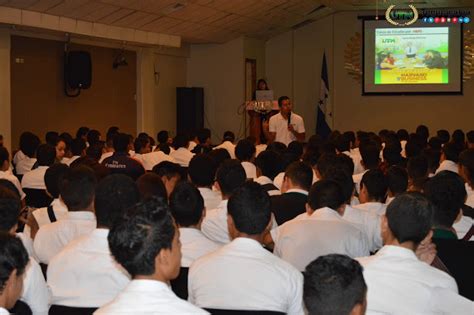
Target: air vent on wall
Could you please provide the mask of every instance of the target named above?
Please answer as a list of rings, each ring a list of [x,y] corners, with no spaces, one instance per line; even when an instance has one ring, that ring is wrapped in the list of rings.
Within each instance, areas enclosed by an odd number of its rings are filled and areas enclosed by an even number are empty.
[[[315,21],[314,19],[308,19],[306,20],[305,20],[292,26],[291,29],[295,30],[300,28],[311,23]]]

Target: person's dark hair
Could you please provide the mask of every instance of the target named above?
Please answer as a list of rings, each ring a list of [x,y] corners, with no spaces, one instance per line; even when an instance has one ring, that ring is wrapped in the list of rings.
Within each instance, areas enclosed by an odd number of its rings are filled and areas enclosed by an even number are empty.
[[[316,210],[324,207],[328,207],[334,210],[336,210],[344,204],[345,204],[345,197],[342,189],[338,183],[334,181],[330,180],[322,179],[312,185],[308,195],[308,204],[312,210]]]
[[[473,144],[474,144],[474,130],[470,130],[472,131],[467,132],[466,136],[467,140],[468,143]]]
[[[354,182],[352,177],[350,173],[349,175],[345,170],[338,168],[334,168],[331,172],[327,173],[325,177],[322,178],[325,180],[329,180],[338,183],[342,191],[344,201],[348,204],[350,203],[354,191],[355,185],[354,187]]]
[[[117,133],[113,138],[113,147],[116,153],[117,152],[124,153],[124,152],[128,152],[128,148],[130,141],[129,135],[128,135],[124,133]]]
[[[9,232],[18,222],[18,218],[20,213],[21,203],[19,199],[15,197],[13,192],[10,191],[3,191],[8,188],[1,187],[0,190],[3,190],[1,194],[0,203],[0,217],[2,218],[0,221],[0,232]]]
[[[389,141],[391,142],[386,142],[385,148],[383,150],[383,157],[385,162],[390,166],[394,165],[398,165],[402,163],[404,159],[401,155],[402,148],[401,147],[400,142],[396,141],[397,142]]]
[[[105,146],[105,145],[104,141],[97,141],[89,146],[86,150],[86,156],[91,158],[96,161],[99,161],[102,155],[103,150]]]
[[[448,130],[442,129],[437,131],[437,135],[441,140],[443,144],[448,143],[450,140],[450,134]]]
[[[335,164],[334,164],[336,167],[341,169],[347,173],[347,174],[352,176],[355,167],[352,158],[345,154],[341,153],[337,155],[336,154],[335,160]]]
[[[5,161],[9,162],[9,154],[8,150],[4,147],[0,147],[0,166],[2,166],[3,165]]]
[[[425,156],[428,162],[428,172],[434,174],[438,168],[440,164],[441,151],[437,150],[429,149],[424,149],[422,155]]]
[[[388,186],[388,188],[393,195],[396,196],[406,191],[408,187],[408,175],[407,170],[399,166],[392,166],[387,170],[386,175]]]
[[[287,146],[283,143],[276,141],[274,141],[267,146],[266,150],[271,151],[277,152],[276,153],[281,155],[282,154],[287,151]]]
[[[168,142],[169,136],[169,132],[165,130],[162,130],[157,133],[157,140],[159,144],[166,144]]]
[[[397,136],[400,142],[401,141],[407,141],[409,138],[409,134],[407,130],[405,129],[399,129],[397,132]]]
[[[69,168],[67,165],[60,163],[55,163],[48,168],[45,173],[44,178],[46,189],[53,198],[59,198],[60,190],[60,183],[64,175],[68,172]]]
[[[84,140],[81,138],[77,138],[73,140],[71,144],[71,152],[73,156],[81,156],[83,152],[86,148],[86,144]]]
[[[176,149],[178,149],[182,147],[185,148],[187,148],[189,144],[189,138],[187,135],[183,134],[178,134],[173,140],[173,147]]]
[[[420,193],[416,192],[406,192],[396,197],[387,207],[386,214],[388,225],[392,233],[399,243],[402,243],[410,241],[417,245],[426,237],[432,227],[433,207],[430,201]]]
[[[111,228],[115,221],[125,213],[125,210],[132,206],[139,201],[139,194],[137,186],[133,180],[128,176],[121,174],[111,174],[100,181],[97,186],[95,192],[95,197],[94,201],[95,213],[97,220],[97,225],[102,227]]]
[[[336,138],[335,145],[337,150],[340,152],[350,151],[351,147],[351,139],[349,134],[345,133],[342,134]]]
[[[163,198],[163,199],[167,200],[167,193],[166,188],[160,176],[153,172],[149,172],[142,175],[138,178],[136,182],[140,195],[140,199],[143,200],[150,198],[154,196]]]
[[[27,252],[21,240],[17,237],[13,236],[6,232],[1,232],[0,235],[0,293],[3,293],[10,276],[15,269],[16,271],[16,275],[20,276],[24,274],[26,267],[29,261],[29,257]]]
[[[98,130],[92,129],[87,134],[87,142],[89,143],[89,147],[90,146],[100,141],[101,134]]]
[[[206,143],[207,139],[209,139],[211,137],[211,133],[210,129],[206,128],[201,128],[197,133],[197,137],[200,144]]]
[[[449,142],[444,145],[442,149],[442,154],[443,152],[446,158],[446,159],[454,162],[457,163],[459,159],[460,149],[460,147],[453,142]]]
[[[427,141],[429,137],[429,130],[427,126],[423,125],[419,125],[416,129],[416,133],[419,137],[424,145],[426,145]]]
[[[199,187],[209,187],[213,185],[216,173],[217,167],[214,159],[210,155],[206,154],[197,154],[190,160],[188,168],[188,173],[192,183]]]
[[[156,198],[152,198],[139,203],[127,210],[125,215],[118,219],[112,227],[109,233],[108,238],[109,247],[113,256],[117,262],[125,268],[132,277],[143,275],[152,275],[155,271],[155,259],[162,249],[171,249],[174,236],[176,232],[172,217],[166,201]]]
[[[159,144],[158,144],[157,148],[164,153],[168,155],[169,155],[171,151],[170,146],[166,143],[161,143]]]
[[[231,196],[235,190],[243,184],[246,180],[246,174],[244,169],[241,164],[238,160],[226,160],[218,167],[216,174],[216,179],[220,187],[222,193],[227,196]]]
[[[231,159],[231,157],[229,153],[226,149],[222,148],[218,148],[220,149],[215,149],[209,152],[209,154],[215,161],[218,168],[225,160]]]
[[[59,188],[61,197],[68,209],[68,211],[80,211],[85,209],[93,202],[94,198],[97,181],[96,177],[92,169],[86,166],[81,165],[70,169],[62,177]]]
[[[31,158],[35,156],[37,149],[39,146],[41,142],[39,138],[34,134],[30,132],[23,132],[20,137],[20,144],[19,142],[20,149],[24,154]]]
[[[176,176],[181,176],[181,169],[180,165],[169,161],[162,161],[153,167],[152,170],[156,174],[161,177],[166,176],[167,179],[170,179]]]
[[[278,104],[280,108],[282,106],[282,102],[286,100],[289,100],[289,97],[287,96],[280,96],[278,99]]]
[[[407,171],[409,179],[411,179],[414,185],[418,187],[422,187],[428,176],[428,162],[425,156],[419,155],[409,159],[407,165]]]
[[[311,188],[313,177],[313,171],[311,167],[307,164],[299,161],[295,161],[288,166],[285,171],[285,176],[291,180],[293,184],[298,186],[307,191]]]
[[[55,161],[56,155],[56,148],[48,144],[41,144],[37,149],[36,155],[37,159],[37,162],[39,166],[48,166],[52,165]]]
[[[462,152],[459,157],[459,164],[463,166],[466,169],[467,173],[467,178],[470,185],[474,185],[474,149],[467,149]]]
[[[225,131],[223,135],[223,141],[227,141],[234,142],[235,140],[235,136],[233,132],[231,131]]]
[[[293,141],[289,143],[287,148],[287,152],[293,154],[298,160],[302,157],[304,150],[303,144],[301,142],[297,141]]]
[[[88,127],[82,126],[84,127],[80,127],[77,131],[76,134],[76,138],[79,138],[86,137],[90,129]]]
[[[465,144],[465,136],[464,132],[460,129],[457,129],[453,132],[452,137],[452,142],[456,143],[457,145],[464,146]]]
[[[273,180],[282,170],[280,167],[280,156],[274,151],[267,151],[267,150],[260,153],[257,157],[255,163],[256,167],[261,171],[262,175],[267,177]]]
[[[198,189],[190,183],[186,182],[178,183],[170,196],[170,206],[171,212],[177,224],[182,227],[188,227],[198,224],[202,217],[204,209],[204,200]]]
[[[236,229],[240,232],[250,235],[258,235],[264,232],[270,222],[271,216],[271,205],[270,198],[263,188],[258,183],[252,182],[247,182],[239,187],[230,198],[228,204],[228,213],[233,219]]]
[[[45,140],[46,144],[48,144],[55,147],[59,140],[59,133],[55,131],[48,131],[45,135]]]
[[[429,147],[434,150],[441,150],[443,144],[440,138],[436,136],[435,137],[431,137],[428,142]]]
[[[375,200],[379,202],[383,202],[386,196],[388,187],[387,179],[381,170],[377,169],[373,169],[366,172],[363,176],[360,183],[360,187],[366,187],[369,197],[369,198]]]
[[[442,171],[427,181],[424,187],[424,193],[434,206],[433,222],[435,227],[440,227],[451,228],[455,221],[466,199],[466,192],[463,180],[458,174],[448,171]]]
[[[148,138],[141,137],[137,137],[134,142],[134,149],[135,153],[139,154],[142,149],[144,149],[149,142],[149,138],[147,137]]]
[[[19,200],[22,198],[21,197],[20,193],[15,185],[10,181],[6,179],[2,178],[0,180],[0,198],[10,198]]]
[[[260,84],[260,83],[264,83],[267,91],[268,89],[269,91],[268,85],[266,81],[267,80],[261,79],[260,78],[257,82],[257,91],[258,89],[258,88]]]
[[[109,128],[106,134],[106,141],[107,145],[112,146],[114,136],[115,137],[118,133],[119,135],[119,128],[115,126],[113,126]]]
[[[359,147],[362,160],[364,164],[365,169],[374,169],[378,167],[380,162],[380,152],[379,148],[375,142],[369,141],[363,141],[365,142],[361,142]]]
[[[256,150],[255,145],[248,140],[244,139],[238,142],[235,148],[235,154],[238,160],[243,161],[250,161],[253,157],[255,154]]]
[[[359,262],[345,255],[335,254],[329,254],[331,255],[321,256],[309,264],[304,271],[304,278],[303,297],[304,303],[310,315],[321,315],[350,314],[355,305],[359,304],[363,305],[366,301],[367,287],[363,275],[363,269]]]
[[[421,146],[417,143],[419,142],[414,139],[409,139],[406,144],[405,149],[405,154],[408,159],[414,157],[415,157],[421,154],[422,150]]]

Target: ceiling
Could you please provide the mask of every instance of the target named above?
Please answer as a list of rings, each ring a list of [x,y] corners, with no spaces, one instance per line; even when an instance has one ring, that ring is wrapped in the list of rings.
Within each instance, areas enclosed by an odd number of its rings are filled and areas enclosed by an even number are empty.
[[[0,6],[10,7],[93,22],[151,32],[162,33],[181,36],[183,41],[191,43],[222,43],[243,35],[256,38],[267,39],[278,34],[305,24],[334,12],[346,10],[370,10],[375,9],[376,0],[214,0],[0,0]],[[382,10],[391,3],[395,4],[413,2],[418,8],[455,7],[473,7],[474,0],[410,0],[400,1],[378,0],[379,6]]]

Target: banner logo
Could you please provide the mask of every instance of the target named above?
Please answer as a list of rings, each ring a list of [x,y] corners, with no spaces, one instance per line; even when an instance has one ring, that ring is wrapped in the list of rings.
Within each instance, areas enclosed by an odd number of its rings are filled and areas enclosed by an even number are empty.
[[[395,9],[397,5],[390,5],[387,10],[385,14],[386,20],[391,24],[397,26],[408,26],[414,24],[418,19],[419,15],[418,11],[414,5],[408,5],[409,9]]]

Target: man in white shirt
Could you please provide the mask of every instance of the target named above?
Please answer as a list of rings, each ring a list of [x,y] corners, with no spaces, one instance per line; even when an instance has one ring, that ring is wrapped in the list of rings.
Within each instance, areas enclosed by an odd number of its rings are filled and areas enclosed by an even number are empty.
[[[433,210],[431,203],[421,193],[404,193],[396,198],[389,206],[386,213],[382,219],[382,234],[384,246],[375,256],[358,258],[364,269],[364,277],[368,287],[368,299],[367,314],[374,314],[386,313],[393,314],[426,314],[430,304],[430,289],[437,287],[457,293],[457,286],[455,280],[446,273],[430,266],[416,257],[415,251],[421,242],[432,237],[431,229]]]
[[[200,193],[204,200],[205,208],[209,210],[217,208],[222,200],[222,197],[220,192],[212,189],[213,187],[216,171],[217,166],[215,161],[210,155],[206,154],[196,154],[190,162],[188,169],[188,174],[189,178],[193,184],[197,187]]]
[[[352,145],[350,132],[346,132],[337,137],[335,144],[336,146],[337,153],[343,154],[349,156],[352,160],[354,164],[353,171],[353,175],[361,173],[365,170],[364,169],[361,163],[361,157],[360,152],[355,153],[351,152],[351,147]]]
[[[153,152],[142,154],[137,154],[133,157],[140,162],[141,162],[146,171],[151,171],[155,165],[156,165],[164,161],[167,161],[175,163],[176,161],[170,156],[166,154],[162,151],[153,151]]]
[[[18,175],[23,175],[31,170],[33,166],[36,162],[36,152],[41,142],[39,138],[34,134],[30,132],[23,132],[20,137],[20,150],[15,155],[13,159],[13,163],[15,167],[15,173]]]
[[[174,151],[169,154],[176,162],[177,163],[183,167],[188,167],[190,161],[194,155],[195,154],[188,150],[189,144],[189,139],[184,135],[177,135],[174,139],[173,146],[174,144],[175,151]]]
[[[181,247],[179,239],[179,231],[174,222],[168,206],[164,201],[153,198],[138,204],[129,210],[126,215],[118,219],[110,231],[108,237],[109,246],[114,259],[131,275],[132,280],[115,299],[95,312],[96,315],[137,314],[208,314],[192,304],[178,298],[169,287],[168,282],[178,276],[180,270],[181,252]]]
[[[228,218],[228,228],[233,241],[215,252],[202,257],[192,264],[189,273],[189,301],[201,307],[212,309],[277,311],[289,314],[303,314],[302,297],[302,275],[295,268],[273,255],[262,246],[264,237],[271,225],[271,216],[269,195],[257,183],[247,182],[238,189],[231,197],[229,201]]]
[[[371,169],[365,173],[360,183],[360,189],[359,198],[360,204],[352,207],[369,212],[376,215],[381,215],[385,214],[386,209],[387,205],[384,203],[387,193],[388,186],[386,177],[381,170],[375,169]]]
[[[9,153],[7,149],[4,147],[0,147],[0,179],[5,179],[9,181],[14,184],[19,193],[22,200],[24,199],[26,195],[23,191],[19,181],[17,177],[13,175],[10,171]]]
[[[278,175],[280,168],[280,159],[279,155],[275,152],[270,150],[266,150],[257,156],[255,164],[257,169],[257,177],[254,181],[260,184],[265,191],[270,195],[268,196],[280,195],[280,191],[273,183],[275,176]]]
[[[365,314],[367,303],[367,286],[364,279],[362,267],[356,260],[352,259],[347,256],[338,254],[330,254],[316,259],[307,266],[304,273],[304,301],[308,314],[340,314],[363,315]]]
[[[31,189],[46,190],[44,179],[44,175],[48,167],[54,164],[56,157],[56,150],[54,147],[47,144],[43,144],[38,147],[36,157],[37,155],[37,159],[38,167],[26,173],[23,177],[21,183],[22,187]]]
[[[308,196],[308,202],[306,208],[307,212],[284,224],[272,230],[266,241],[269,243],[274,242],[274,254],[289,262],[302,272],[308,264],[319,256],[336,253],[356,257],[369,254],[369,248],[367,236],[355,226],[343,219],[345,205],[342,189],[335,181],[322,180],[317,182],[312,186]]]
[[[139,194],[137,186],[129,176],[121,174],[112,174],[103,179],[98,185],[95,194],[95,213],[97,220],[97,228],[90,233],[71,242],[50,261],[47,272],[47,277],[52,296],[51,302],[55,308],[55,305],[84,308],[98,308],[108,303],[129,284],[130,278],[126,271],[116,264],[111,256],[107,240],[109,230],[115,221],[124,214],[126,209],[134,205],[139,199]]]
[[[68,209],[67,215],[61,220],[46,225],[40,228],[34,240],[34,249],[37,256],[41,262],[46,264],[68,244],[73,240],[90,233],[96,226],[96,219],[94,213],[94,198],[96,183],[96,176],[90,168],[83,166],[79,166],[69,170],[62,178],[60,186],[60,193],[61,197]]]
[[[230,241],[229,233],[227,225],[227,206],[228,200],[235,190],[243,184],[246,180],[246,174],[240,162],[236,160],[226,160],[221,165],[217,171],[216,176],[216,186],[221,193],[222,200],[218,207],[214,209],[207,210],[206,214],[201,227],[203,233],[212,240],[224,244],[229,243]]]
[[[12,309],[21,295],[23,287],[23,280],[27,264],[28,264],[28,255],[24,247],[19,239],[7,233],[0,233],[0,274],[4,275],[0,281],[0,314],[5,315],[10,313],[7,309]]]
[[[380,163],[380,152],[379,148],[375,142],[365,140],[360,143],[359,148],[362,160],[361,161],[361,165],[363,166],[364,170],[360,173],[353,175],[353,180],[355,184],[357,193],[360,193],[360,183],[365,173],[369,170],[378,168]]]
[[[223,136],[223,140],[221,144],[213,148],[213,150],[220,149],[226,149],[230,155],[231,159],[235,159],[236,158],[235,153],[235,146],[234,142],[235,140],[235,136],[233,132],[229,131],[225,131]]]
[[[398,166],[391,166],[386,173],[387,185],[388,183],[387,198],[385,204],[389,205],[392,200],[397,196],[407,191],[408,185],[408,174],[405,168]]]
[[[442,147],[441,151],[440,164],[435,174],[445,170],[450,171],[457,173],[458,173],[458,164],[457,164],[459,157],[460,152],[456,144],[452,142],[448,143],[447,143]]]
[[[292,112],[292,104],[288,96],[281,96],[278,100],[278,104],[280,109],[280,113],[272,116],[269,120],[263,124],[263,131],[267,139],[271,142],[275,141],[283,143],[287,145],[291,142],[296,140],[302,142],[305,140],[305,129],[304,122],[302,117]]]
[[[246,173],[247,179],[256,179],[256,167],[254,163],[255,159],[255,145],[247,139],[243,139],[238,142],[235,148],[235,154],[237,158],[241,163]]]

